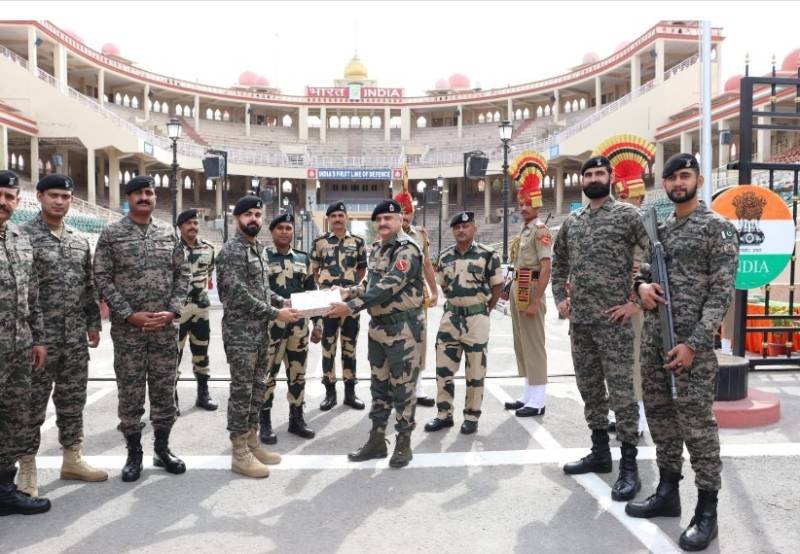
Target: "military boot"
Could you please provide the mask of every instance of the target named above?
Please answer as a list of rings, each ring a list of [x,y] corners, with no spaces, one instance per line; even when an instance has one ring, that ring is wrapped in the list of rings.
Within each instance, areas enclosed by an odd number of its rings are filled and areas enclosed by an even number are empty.
[[[621,448],[621,457],[619,465],[619,476],[612,488],[612,499],[616,501],[627,501],[633,499],[636,494],[641,488],[641,483],[638,474],[638,470],[636,460],[637,450],[636,446],[628,443],[622,443]]]
[[[364,461],[372,459],[384,458],[388,455],[387,444],[388,442],[385,437],[385,432],[381,430],[373,428],[370,432],[368,440],[362,447],[355,451],[348,454],[348,460],[355,462]]]
[[[258,436],[259,432],[258,427],[253,427],[245,437],[247,446],[252,454],[260,463],[273,465],[281,462],[281,457],[279,454],[266,451],[259,444]]]
[[[563,467],[563,471],[568,474],[582,474],[591,472],[598,473],[610,473],[612,470],[612,460],[609,445],[609,436],[606,430],[593,430],[591,435],[592,445],[590,454],[575,462],[566,463]]]
[[[77,443],[68,447],[62,448],[62,463],[60,477],[63,480],[76,480],[90,482],[101,482],[108,480],[108,473],[102,470],[94,468],[83,459],[81,452],[81,443]]]
[[[139,479],[143,468],[142,460],[143,454],[141,443],[141,432],[125,435],[126,447],[128,452],[126,462],[122,470],[122,480],[125,482],[132,482]]]
[[[231,470],[235,473],[255,478],[265,478],[269,476],[269,468],[256,459],[247,444],[247,436],[243,435],[232,439],[232,455]]]
[[[186,467],[183,461],[171,452],[168,445],[170,433],[170,429],[156,429],[154,432],[154,447],[153,466],[163,468],[168,472],[174,474],[181,474],[186,471]]]
[[[210,398],[209,390],[208,386],[209,376],[202,374],[196,374],[197,386],[197,397],[195,405],[198,407],[208,411],[213,411],[217,410],[219,406],[217,402]]]
[[[637,502],[629,502],[626,506],[625,510],[626,514],[632,517],[642,518],[665,517],[679,517],[681,514],[681,507],[679,491],[679,483],[683,475],[659,467],[660,479],[655,493],[643,501]]]
[[[302,438],[309,439],[314,438],[315,434],[307,425],[304,419],[303,410],[303,405],[297,405],[295,406],[290,406],[290,414],[289,419],[288,432],[296,435]]]
[[[272,428],[271,419],[271,410],[266,408],[262,408],[259,414],[260,425],[259,438],[262,443],[272,445],[277,444],[277,437]]]
[[[320,410],[327,411],[331,409],[337,405],[337,396],[336,392],[335,383],[323,382],[326,390],[326,394],[324,399],[320,405]]]
[[[358,410],[362,410],[365,408],[365,404],[356,396],[355,389],[356,382],[354,380],[345,381],[344,388],[345,386],[345,395],[344,399],[343,404],[349,406],[354,409]]]
[[[396,437],[395,448],[392,456],[389,462],[390,467],[395,468],[401,468],[407,466],[413,458],[412,450],[410,445],[411,433],[409,432],[400,432]]]
[[[35,455],[24,455],[19,460],[19,472],[17,476],[17,489],[22,493],[32,497],[38,497],[38,485],[36,459]]]
[[[704,490],[700,489],[698,492],[698,500],[694,515],[685,531],[680,535],[679,544],[682,549],[689,551],[698,551],[706,549],[712,540],[717,537],[718,532],[717,519],[717,513],[718,491]]]
[[[13,515],[13,514],[28,515],[43,513],[49,511],[51,506],[49,499],[44,498],[33,498],[19,491],[17,487],[14,483],[14,479],[16,472],[16,467],[6,471],[0,471],[0,516]]]

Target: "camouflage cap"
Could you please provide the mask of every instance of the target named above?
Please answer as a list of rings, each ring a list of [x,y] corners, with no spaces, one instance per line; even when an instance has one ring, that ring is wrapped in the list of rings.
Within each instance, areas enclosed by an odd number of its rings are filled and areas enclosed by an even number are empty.
[[[51,189],[74,190],[74,181],[68,176],[60,174],[50,174],[40,179],[36,186],[36,190],[40,192]]]
[[[187,221],[191,219],[196,219],[198,216],[198,211],[195,207],[181,212],[176,219],[176,225],[179,226]]]

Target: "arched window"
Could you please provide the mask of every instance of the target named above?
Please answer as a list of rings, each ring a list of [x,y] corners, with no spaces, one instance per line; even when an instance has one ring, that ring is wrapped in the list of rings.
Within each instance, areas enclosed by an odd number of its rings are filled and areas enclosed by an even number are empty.
[[[544,115],[544,111],[542,107],[543,106],[538,106],[536,110],[536,118],[541,117]]]
[[[217,108],[214,112],[214,120],[219,121],[221,121],[222,117],[222,114],[220,110],[218,109]]]
[[[211,108],[207,108],[206,112],[206,116],[205,116],[207,120],[213,120],[214,116],[213,111]]]
[[[210,179],[206,179],[205,187],[207,191],[210,191],[214,189],[214,185],[212,180]]]
[[[582,110],[586,109],[587,105],[587,101],[586,98],[581,98],[579,104],[579,109]]]
[[[134,96],[133,96],[131,100],[131,107],[135,109],[137,109],[139,108],[139,104],[138,97]]]
[[[38,161],[38,166],[40,173],[44,171],[45,167],[44,164],[40,158]]]
[[[483,113],[480,113],[478,116],[478,123],[480,124],[485,123],[485,117]]]
[[[130,107],[130,98],[126,93],[123,98],[123,105],[126,107]]]
[[[282,126],[287,128],[292,126],[293,121],[290,115],[286,114],[282,119]]]
[[[544,109],[543,114],[544,116],[548,116],[551,115],[551,110],[550,105],[546,105]]]
[[[171,176],[167,175],[168,174],[163,174],[162,177],[162,187],[167,188],[170,186],[170,182]]]
[[[417,128],[423,128],[427,127],[427,122],[425,117],[421,116],[417,118],[416,124]]]
[[[581,181],[581,177],[577,174],[579,173],[574,173],[573,176],[572,183],[576,185],[579,185]]]
[[[577,99],[574,99],[572,103],[572,111],[578,111],[579,107],[579,103]]]
[[[736,159],[737,152],[737,148],[735,143],[732,143],[730,149],[730,156],[729,154],[730,159]]]
[[[131,178],[131,175],[129,171],[127,170],[126,169],[122,177],[122,184],[124,184],[128,182]]]
[[[175,115],[182,116],[183,114],[183,108],[181,104],[176,104],[175,109]]]
[[[369,129],[371,126],[371,120],[369,116],[362,116],[361,119],[361,128],[365,129]]]
[[[183,181],[183,188],[186,190],[191,190],[192,188],[192,180],[189,175],[186,175]]]
[[[382,121],[380,117],[378,116],[373,116],[372,119],[372,128],[376,129],[380,129],[382,126]]]
[[[17,159],[16,154],[12,153],[10,159],[10,165],[12,168],[16,168],[17,164]]]
[[[161,113],[165,114],[169,114],[169,108],[167,102],[163,102],[161,108]]]
[[[494,122],[500,122],[501,118],[500,112],[499,111],[495,111],[494,116]]]
[[[487,112],[486,115],[486,122],[488,123],[493,121],[493,116],[491,112]]]
[[[402,121],[401,117],[397,116],[393,116],[390,120],[390,128],[393,129],[400,129],[402,126]]]
[[[548,175],[546,175],[544,181],[544,187],[550,187],[552,182],[551,179],[552,178]]]
[[[154,177],[154,183],[156,188],[162,187],[161,186],[161,176],[158,174],[157,173]]]
[[[24,158],[22,154],[19,154],[17,161],[18,168],[23,171],[25,167],[25,162]]]
[[[565,113],[569,113],[572,111],[571,104],[569,101],[567,101],[564,106],[564,111]]]
[[[523,118],[523,114],[522,110],[518,108],[515,112],[515,118],[516,120],[520,120]]]
[[[530,112],[529,108],[525,108],[523,111],[523,119],[529,119],[530,117]]]
[[[228,122],[230,121],[230,114],[227,110],[223,112],[222,116],[222,120]]]
[[[45,170],[47,174],[52,173],[52,165],[50,160],[48,160],[45,164]]]
[[[122,96],[118,91],[114,96],[114,103],[120,105],[122,105]]]
[[[349,129],[350,127],[350,118],[347,116],[341,116],[340,121],[340,128],[345,129]]]
[[[156,100],[153,104],[152,107],[152,111],[159,113],[161,110],[161,106],[160,101]]]
[[[104,93],[103,98],[104,96],[104,100],[107,104],[109,102],[109,98],[107,94]]]
[[[339,117],[335,115],[334,115],[329,118],[329,128],[335,129],[339,128]]]
[[[350,120],[350,124],[351,128],[355,129],[360,128],[360,118],[357,116],[351,116]]]

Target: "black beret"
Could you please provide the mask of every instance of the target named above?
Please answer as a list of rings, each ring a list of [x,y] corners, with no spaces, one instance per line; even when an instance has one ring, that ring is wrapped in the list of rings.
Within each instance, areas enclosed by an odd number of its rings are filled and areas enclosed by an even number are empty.
[[[19,189],[19,178],[15,173],[11,171],[4,170],[0,172],[0,187],[6,188],[10,188]]]
[[[611,164],[608,158],[604,156],[594,156],[583,163],[580,172],[582,176],[588,169],[599,167],[605,167],[610,174],[611,172]]]
[[[258,196],[252,195],[247,195],[238,200],[234,207],[233,214],[235,216],[241,215],[243,213],[255,208],[261,209],[263,205],[262,200]]]
[[[74,190],[74,182],[69,176],[58,174],[51,174],[40,179],[36,186],[36,190],[40,192],[51,189]]]
[[[184,211],[179,214],[176,219],[176,225],[179,226],[189,220],[194,219],[198,217],[198,209],[192,208]]]
[[[287,223],[294,224],[294,216],[287,212],[276,217],[270,222],[269,226],[269,230],[272,231],[278,224],[283,223]]]
[[[692,154],[684,153],[679,153],[670,157],[665,164],[662,173],[662,178],[667,178],[677,171],[684,168],[693,169],[699,171],[699,164],[696,158]]]
[[[373,211],[371,216],[371,220],[374,221],[376,220],[378,215],[389,213],[402,214],[402,210],[400,204],[394,200],[385,200],[377,205]]]
[[[344,202],[339,201],[329,205],[326,211],[326,216],[330,216],[333,212],[341,211],[347,214],[346,206]]]
[[[468,211],[464,211],[453,216],[450,221],[450,226],[451,228],[461,223],[474,222],[474,212]]]
[[[154,179],[150,176],[137,176],[128,181],[125,186],[125,194],[129,195],[134,192],[143,188],[155,188],[155,184]]]

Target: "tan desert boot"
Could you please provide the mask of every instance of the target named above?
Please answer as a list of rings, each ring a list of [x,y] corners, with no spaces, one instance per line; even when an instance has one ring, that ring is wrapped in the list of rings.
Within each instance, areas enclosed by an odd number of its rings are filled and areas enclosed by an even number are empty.
[[[19,470],[17,476],[17,490],[32,497],[38,497],[36,457],[33,455],[24,455],[19,460]]]
[[[247,444],[247,435],[232,438],[232,459],[231,470],[236,473],[250,477],[257,478],[265,478],[269,476],[269,469],[254,457]]]
[[[257,460],[263,464],[275,465],[281,463],[281,456],[276,453],[269,452],[261,447],[258,438],[259,431],[258,427],[250,429],[249,433],[246,436],[247,445],[250,451]]]
[[[63,448],[63,457],[60,478],[64,480],[76,480],[90,482],[98,482],[105,481],[109,478],[107,472],[95,468],[90,465],[82,458],[81,451],[81,443]]]

